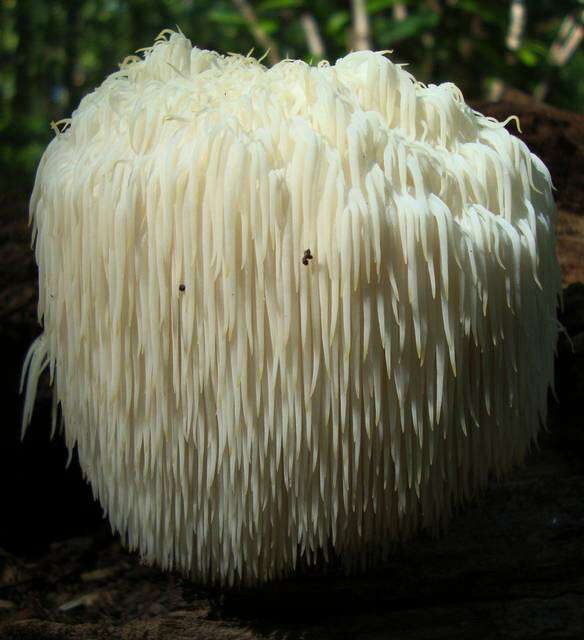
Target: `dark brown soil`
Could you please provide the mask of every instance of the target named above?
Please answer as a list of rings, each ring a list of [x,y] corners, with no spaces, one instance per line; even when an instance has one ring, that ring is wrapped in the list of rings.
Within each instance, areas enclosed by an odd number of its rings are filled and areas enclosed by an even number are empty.
[[[558,347],[556,386],[560,404],[551,404],[549,427],[523,467],[484,493],[453,518],[449,531],[436,540],[423,535],[398,550],[389,564],[363,576],[350,578],[322,571],[252,590],[234,592],[210,590],[176,575],[144,566],[112,536],[75,462],[65,470],[66,452],[61,440],[48,441],[50,397],[43,386],[32,426],[22,444],[19,435],[21,400],[17,393],[17,380],[26,348],[38,331],[35,312],[35,268],[25,221],[26,198],[3,196],[0,200],[0,350],[4,364],[1,383],[3,419],[0,448],[0,639],[204,639],[283,638],[448,639],[563,639],[584,637],[584,432],[581,415],[584,396],[584,285],[572,284],[566,291],[562,322],[572,342],[562,335]],[[565,285],[584,280],[584,117],[536,105],[518,94],[509,94],[504,103],[476,107],[501,119],[512,113],[520,116],[524,139],[550,168],[556,185],[559,212],[558,247]]]

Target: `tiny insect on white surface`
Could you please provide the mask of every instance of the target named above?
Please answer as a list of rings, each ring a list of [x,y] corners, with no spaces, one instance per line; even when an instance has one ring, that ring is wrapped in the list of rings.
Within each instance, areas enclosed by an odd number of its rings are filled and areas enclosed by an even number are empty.
[[[29,424],[39,375],[48,366],[70,451],[77,447],[80,465],[115,529],[144,559],[212,583],[249,585],[279,577],[333,550],[351,571],[385,559],[396,540],[404,540],[422,528],[440,529],[455,505],[522,460],[545,418],[557,334],[556,305],[561,280],[555,252],[555,210],[547,167],[503,125],[472,110],[454,84],[423,85],[382,53],[360,51],[315,67],[288,59],[268,69],[250,56],[223,55],[193,47],[183,35],[165,30],[152,47],[128,59],[82,102],[42,155],[31,200],[31,216],[39,274],[39,313],[44,331],[31,347],[22,373],[26,392],[23,429]]]

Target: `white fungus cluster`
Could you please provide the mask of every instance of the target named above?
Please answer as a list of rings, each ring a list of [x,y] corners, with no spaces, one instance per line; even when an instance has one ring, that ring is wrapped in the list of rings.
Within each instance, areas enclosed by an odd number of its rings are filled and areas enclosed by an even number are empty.
[[[166,31],[141,57],[132,56],[82,103],[46,150],[39,167],[31,207],[40,288],[39,317],[45,330],[29,350],[23,376],[28,372],[24,427],[29,423],[39,374],[48,366],[54,388],[54,427],[60,404],[69,451],[77,447],[80,464],[116,530],[147,560],[186,571],[196,578],[223,584],[251,584],[284,575],[297,565],[338,553],[349,570],[385,558],[395,540],[403,540],[421,527],[440,528],[456,504],[522,459],[545,416],[557,329],[555,311],[560,282],[555,250],[554,210],[549,173],[541,161],[499,123],[470,109],[454,84],[424,86],[380,52],[353,52],[332,65],[286,60],[269,69],[253,58],[199,50],[180,34]]]

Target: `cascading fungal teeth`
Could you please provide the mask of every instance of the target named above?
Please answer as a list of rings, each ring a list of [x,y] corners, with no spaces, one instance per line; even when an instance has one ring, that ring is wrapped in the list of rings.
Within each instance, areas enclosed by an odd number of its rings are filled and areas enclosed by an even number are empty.
[[[354,571],[387,557],[395,540],[411,536],[422,526],[438,530],[458,503],[484,485],[490,471],[505,473],[527,451],[545,414],[557,333],[555,307],[560,281],[554,241],[554,209],[549,172],[505,127],[468,108],[455,85],[423,85],[380,52],[361,51],[317,67],[286,60],[268,69],[249,55],[224,56],[195,48],[182,34],[164,29],[153,45],[127,60],[79,105],[70,120],[62,120],[39,165],[30,206],[40,285],[39,314],[45,326],[25,359],[23,429],[30,422],[39,375],[48,365],[54,389],[53,431],[60,403],[67,447],[78,449],[80,464],[113,525],[146,560],[220,585],[254,584],[289,574],[298,562],[311,563],[327,544]]]

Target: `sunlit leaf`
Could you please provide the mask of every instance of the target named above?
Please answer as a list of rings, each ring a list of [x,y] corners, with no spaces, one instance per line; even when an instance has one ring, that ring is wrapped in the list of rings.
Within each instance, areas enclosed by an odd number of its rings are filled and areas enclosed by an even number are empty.
[[[326,25],[326,30],[327,34],[333,36],[338,34],[348,23],[350,19],[349,11],[337,11],[331,14],[328,19]]]
[[[384,10],[392,7],[396,4],[396,0],[368,0],[366,4],[367,10],[369,14],[374,14]]]
[[[245,25],[246,23],[243,17],[239,13],[225,9],[216,9],[209,12],[208,16],[209,20],[214,22],[223,24],[240,25]]]
[[[257,5],[254,4],[256,12],[261,15],[263,13],[268,11],[272,11],[286,9],[298,8],[304,5],[304,0],[264,0],[263,2],[257,3]]]
[[[275,33],[278,29],[278,21],[265,19],[259,21],[259,26],[266,34],[271,35]]]
[[[534,67],[537,63],[538,59],[536,55],[529,48],[523,47],[517,51],[517,56],[521,62],[527,66]]]

